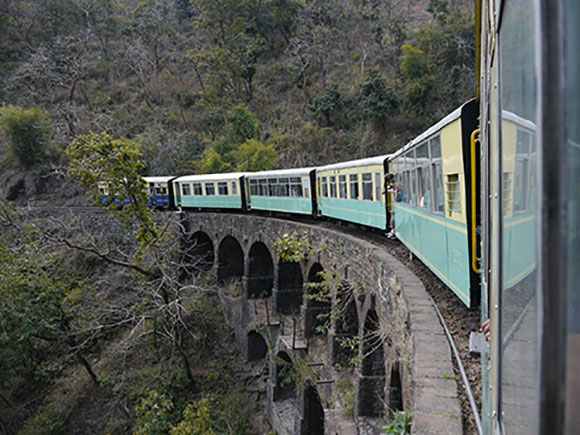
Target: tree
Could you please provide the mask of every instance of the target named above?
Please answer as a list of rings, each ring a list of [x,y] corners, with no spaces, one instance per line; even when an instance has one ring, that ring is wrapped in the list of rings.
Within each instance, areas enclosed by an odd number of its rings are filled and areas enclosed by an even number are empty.
[[[231,110],[227,120],[227,135],[232,142],[239,144],[244,142],[249,139],[257,139],[259,135],[260,131],[259,123],[254,114],[244,105],[237,105]]]
[[[200,160],[196,163],[198,173],[202,174],[221,173],[230,171],[231,165],[224,161],[220,155],[213,147],[208,147],[203,153]]]
[[[272,145],[267,146],[258,141],[251,139],[249,139],[236,150],[233,153],[235,161],[235,169],[242,172],[261,171],[266,170],[275,169],[278,158],[278,156]]]
[[[377,70],[372,70],[360,86],[360,92],[362,96],[364,105],[363,116],[371,121],[382,130],[385,126],[386,120],[394,115],[399,103],[396,95],[392,88],[388,86],[382,78]]]
[[[345,118],[344,112],[345,104],[344,99],[336,84],[333,84],[325,90],[324,94],[320,98],[315,98],[309,108],[314,114],[318,120],[322,120],[323,126],[345,126],[343,125]]]
[[[12,152],[23,167],[29,168],[42,161],[46,154],[52,130],[48,116],[38,109],[34,108],[26,110],[16,106],[5,106],[0,109],[0,122],[7,138]]]

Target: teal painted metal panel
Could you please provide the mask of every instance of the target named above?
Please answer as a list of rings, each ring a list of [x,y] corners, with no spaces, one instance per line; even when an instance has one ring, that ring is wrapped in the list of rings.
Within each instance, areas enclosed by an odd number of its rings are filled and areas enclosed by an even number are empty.
[[[536,227],[536,214],[527,212],[504,220],[503,248],[504,262],[503,275],[504,288],[508,289],[514,286],[535,270],[536,266],[536,239],[535,235]]]
[[[470,269],[467,230],[466,225],[423,210],[417,209],[401,203],[394,203],[396,236],[439,277],[466,305],[470,306]]]
[[[178,205],[183,207],[200,208],[231,208],[242,209],[242,203],[241,196],[235,196],[179,196]]]
[[[310,198],[298,197],[276,197],[256,196],[252,196],[250,201],[251,209],[260,210],[276,211],[303,214],[312,214],[312,201]]]
[[[342,199],[321,197],[319,200],[319,205],[320,213],[325,216],[352,222],[381,229],[386,229],[386,208],[384,203],[365,200]]]

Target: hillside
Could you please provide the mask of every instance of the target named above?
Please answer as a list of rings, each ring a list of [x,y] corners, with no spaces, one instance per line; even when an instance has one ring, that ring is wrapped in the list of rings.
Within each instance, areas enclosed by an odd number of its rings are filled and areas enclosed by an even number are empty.
[[[0,5],[0,102],[4,105],[39,109],[47,115],[51,128],[49,141],[55,152],[38,162],[59,161],[61,151],[77,136],[92,131],[135,140],[142,145],[150,174],[169,174],[315,165],[391,152],[474,95],[475,60],[473,6],[470,0],[254,0],[250,1],[228,0],[9,0]],[[246,167],[249,156],[259,154],[255,167]]]

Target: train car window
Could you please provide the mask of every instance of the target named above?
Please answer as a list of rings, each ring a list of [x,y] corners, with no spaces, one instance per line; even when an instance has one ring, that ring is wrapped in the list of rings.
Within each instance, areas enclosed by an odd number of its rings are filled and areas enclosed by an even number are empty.
[[[200,183],[193,183],[193,194],[196,196],[201,196],[203,195],[202,190],[202,184]]]
[[[273,196],[271,197],[279,196],[279,192],[278,179],[276,178],[271,178],[269,179],[268,180],[268,196]]]
[[[363,200],[368,200],[372,201],[373,197],[372,173],[363,173],[362,176],[362,192]]]
[[[254,179],[255,180],[249,180],[250,191],[250,195],[254,196],[258,196],[259,195],[258,190],[258,181]]]
[[[220,196],[226,196],[228,195],[228,191],[227,182],[218,182],[218,192]]]
[[[303,181],[303,189],[304,197],[308,198],[310,197],[309,188],[309,182],[308,178],[304,178]]]
[[[280,178],[279,181],[278,192],[278,196],[287,197],[289,196],[289,179],[287,178]]]
[[[522,212],[528,209],[528,200],[530,192],[529,187],[530,167],[529,163],[530,155],[530,133],[518,128],[517,133],[516,158],[515,165],[514,204],[513,202],[514,212]]]
[[[268,192],[267,179],[261,179],[259,180],[258,181],[258,195],[261,196],[268,196]]]
[[[429,168],[430,164],[428,142],[424,142],[417,147],[416,152],[417,176],[418,174],[417,187],[417,191],[418,207],[426,209],[431,209],[431,178]]]
[[[375,201],[380,202],[382,202],[382,198],[383,184],[384,184],[381,176],[381,173],[377,171],[376,173],[375,171]]]
[[[353,199],[359,199],[359,191],[358,174],[350,174],[349,178],[350,190],[350,198]]]
[[[459,174],[447,174],[446,177],[445,188],[448,216],[450,216],[454,213],[461,213],[461,196],[459,190]]]
[[[154,183],[150,183],[149,186],[149,193],[150,195],[154,195],[155,193],[155,187]],[[104,192],[104,187],[103,189],[103,194],[107,194],[105,193]]]
[[[322,196],[324,197],[328,197],[328,190],[327,177],[323,177],[321,178],[322,190]]]
[[[191,195],[190,184],[188,183],[186,183],[181,185],[182,189],[182,195],[185,196],[189,196]]]
[[[335,198],[337,197],[337,191],[336,176],[331,176],[329,177],[330,191],[330,197]]]
[[[236,181],[232,181],[231,183],[231,187],[232,195],[236,196],[237,194],[237,185]]]
[[[339,197],[342,198],[347,198],[347,186],[346,175],[340,175],[339,178]]]
[[[445,202],[444,197],[443,176],[442,167],[442,160],[441,151],[440,136],[438,135],[431,139],[429,143],[430,149],[432,174],[431,176],[432,180],[433,196],[433,210],[437,213],[444,213],[444,206]]]
[[[537,353],[536,270],[536,209],[530,209],[516,215],[516,204],[525,205],[518,197],[525,194],[525,165],[536,165],[534,161],[525,162],[517,157],[521,150],[522,156],[531,141],[518,134],[518,130],[534,131],[536,119],[535,35],[536,9],[526,0],[513,0],[504,3],[499,38],[500,93],[501,107],[501,157],[502,170],[495,173],[495,184],[502,191],[501,214],[502,235],[499,252],[491,254],[497,255],[502,266],[502,274],[497,281],[501,284],[499,320],[501,327],[499,358],[501,378],[496,381],[502,385],[498,399],[500,425],[506,428],[505,433],[535,433],[534,424],[537,419],[538,390],[536,386]]]
[[[211,196],[215,195],[215,184],[212,182],[206,182],[205,185],[205,191],[207,196]]]
[[[411,169],[409,172],[410,176],[409,199],[409,204],[416,206],[418,205],[417,197],[418,193],[418,184],[417,180],[418,178],[416,169]]]
[[[290,178],[290,196],[293,197],[302,197],[303,195],[303,191],[300,177],[294,177]]]

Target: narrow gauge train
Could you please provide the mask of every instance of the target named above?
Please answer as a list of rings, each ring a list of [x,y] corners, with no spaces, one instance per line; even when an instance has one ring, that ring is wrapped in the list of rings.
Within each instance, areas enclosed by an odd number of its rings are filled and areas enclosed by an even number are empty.
[[[416,138],[387,160],[403,192],[402,201],[392,203],[379,194],[379,179],[387,169],[359,172],[359,179],[351,178],[346,170],[359,171],[358,163],[350,162],[313,169],[287,170],[277,173],[199,176],[198,183],[214,183],[214,188],[183,191],[178,179],[173,180],[176,207],[219,208],[205,196],[237,196],[235,208],[297,212],[289,201],[279,201],[275,198],[291,198],[290,189],[301,176],[303,198],[308,198],[304,181],[307,174],[311,207],[300,211],[388,229],[390,210],[394,211],[397,236],[471,307],[480,299],[482,320],[491,319],[491,341],[489,349],[484,346],[482,356],[483,389],[480,431],[486,434],[575,434],[580,426],[580,371],[575,366],[580,356],[580,89],[580,2],[573,0],[476,0],[477,97]],[[375,223],[361,219],[363,191],[371,201],[384,204]],[[348,200],[361,208],[352,216],[352,206],[338,200]],[[229,183],[232,188],[215,189],[215,183]],[[252,186],[245,183],[252,176]]]

